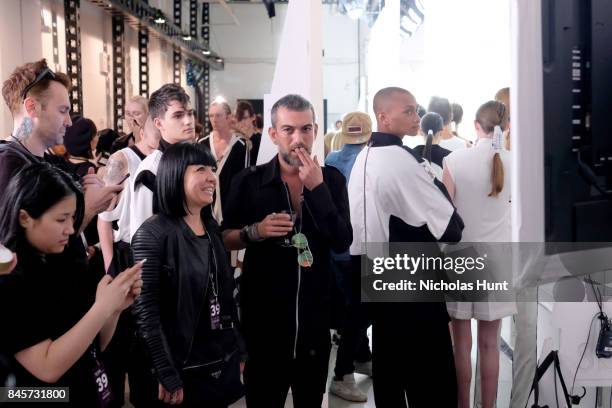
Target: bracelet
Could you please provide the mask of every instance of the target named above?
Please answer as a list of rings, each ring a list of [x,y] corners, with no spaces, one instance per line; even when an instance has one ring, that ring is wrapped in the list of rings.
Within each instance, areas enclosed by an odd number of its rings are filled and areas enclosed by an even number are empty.
[[[255,223],[248,226],[246,232],[248,236],[249,241],[252,242],[256,242],[263,241],[264,239],[259,233],[257,227],[259,223]]]
[[[257,227],[258,223],[253,223],[255,224],[248,225],[244,227],[240,230],[240,240],[246,244],[250,244],[250,243],[263,241],[265,238],[261,237],[258,231]]]
[[[249,238],[247,230],[248,228],[248,226],[244,226],[240,231],[240,239],[243,243],[248,244],[252,243],[251,242]]]

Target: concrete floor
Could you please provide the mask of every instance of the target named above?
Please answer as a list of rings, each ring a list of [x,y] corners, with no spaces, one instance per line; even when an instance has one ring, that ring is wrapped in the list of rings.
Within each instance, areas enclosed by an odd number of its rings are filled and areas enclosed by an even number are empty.
[[[346,401],[328,393],[325,394],[322,408],[375,408],[372,383],[371,378],[360,374],[355,374],[356,382],[360,389],[368,394],[368,402],[364,403],[354,403]],[[512,384],[512,365],[511,361],[504,353],[500,353],[500,369],[497,404],[498,407],[505,407],[509,406],[511,388]],[[333,370],[335,362],[337,347],[333,346],[330,358],[327,390],[329,388],[329,384],[333,375]],[[242,399],[229,407],[232,408],[246,408],[246,402]],[[291,395],[290,391],[284,408],[293,408]],[[472,363],[474,367],[476,363],[476,348],[472,349]],[[472,331],[475,339],[476,327],[476,322],[472,320]],[[474,379],[472,379],[472,393],[474,388]],[[128,403],[124,406],[132,408],[132,405]]]

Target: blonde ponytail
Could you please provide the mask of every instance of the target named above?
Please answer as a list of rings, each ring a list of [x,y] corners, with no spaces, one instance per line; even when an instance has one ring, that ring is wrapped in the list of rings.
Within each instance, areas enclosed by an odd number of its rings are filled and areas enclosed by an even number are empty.
[[[500,155],[497,151],[493,157],[493,165],[491,177],[491,181],[492,187],[491,191],[488,196],[491,197],[498,197],[499,193],[503,190],[504,184],[504,172],[503,163],[501,159]]]
[[[500,155],[503,150],[504,141],[502,127],[506,127],[507,121],[505,105],[502,103],[494,101],[489,101],[479,108],[476,115],[476,120],[480,125],[485,133],[493,132],[492,145],[492,149],[494,153],[493,158],[491,178],[491,190],[488,196],[497,198],[499,194],[503,189],[504,185],[504,172],[503,163]]]

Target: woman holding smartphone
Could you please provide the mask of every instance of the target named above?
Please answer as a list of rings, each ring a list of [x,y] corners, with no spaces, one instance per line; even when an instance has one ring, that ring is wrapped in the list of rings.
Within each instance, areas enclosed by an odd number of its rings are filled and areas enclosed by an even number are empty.
[[[25,387],[46,386],[69,387],[70,406],[81,407],[107,406],[113,398],[108,386],[109,380],[100,357],[113,335],[119,313],[129,306],[140,292],[142,284],[140,277],[141,263],[125,271],[116,278],[95,276],[75,250],[80,247],[72,243],[80,237],[74,234],[83,220],[84,200],[79,187],[67,174],[45,163],[30,165],[19,172],[11,181],[0,203],[0,243],[17,254],[18,264],[2,283],[11,287],[10,299],[3,299],[11,308],[3,308],[5,327],[11,327],[10,334],[3,334],[1,346],[5,354],[14,356],[14,369],[17,385]]]
[[[143,292],[134,307],[139,334],[153,366],[153,375],[145,388],[137,390],[131,400],[138,407],[164,406],[168,404],[214,408],[226,407],[242,396],[242,386],[240,382],[240,358],[237,333],[234,328],[237,317],[232,295],[234,286],[225,251],[211,208],[217,180],[215,173],[216,162],[210,151],[202,144],[178,143],[168,148],[161,159],[156,180],[159,213],[146,221],[138,230],[131,241],[135,259],[148,259],[143,269]]]

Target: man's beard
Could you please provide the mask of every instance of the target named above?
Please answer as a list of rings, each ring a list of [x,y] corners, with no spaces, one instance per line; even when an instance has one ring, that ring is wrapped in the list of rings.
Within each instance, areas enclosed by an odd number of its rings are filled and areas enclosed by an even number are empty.
[[[299,148],[303,148],[308,152],[306,153],[310,154],[310,150],[304,145],[300,144],[292,147],[286,152],[281,152],[281,156],[282,158],[285,162],[286,163],[292,167],[297,168],[301,167],[302,163],[298,156],[291,156],[291,152],[295,150],[293,149]]]

